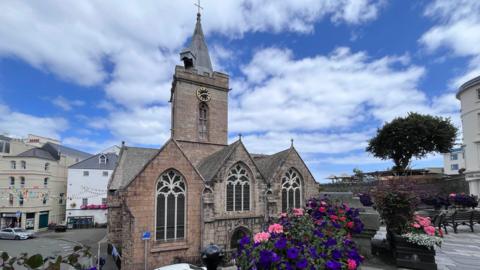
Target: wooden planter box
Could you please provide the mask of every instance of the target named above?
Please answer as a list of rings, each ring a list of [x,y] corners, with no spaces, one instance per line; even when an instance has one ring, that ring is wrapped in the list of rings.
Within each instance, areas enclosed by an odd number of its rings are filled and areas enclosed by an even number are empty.
[[[435,248],[429,248],[410,243],[400,236],[395,234],[392,239],[393,241],[394,253],[396,260],[396,264],[398,267],[402,267],[414,269],[427,270],[436,270],[437,266],[435,262]]]

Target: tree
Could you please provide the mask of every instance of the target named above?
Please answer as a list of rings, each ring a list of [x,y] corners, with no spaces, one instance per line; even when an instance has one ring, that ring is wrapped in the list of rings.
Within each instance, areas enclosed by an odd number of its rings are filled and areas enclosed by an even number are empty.
[[[413,157],[420,159],[425,157],[428,153],[445,153],[450,151],[455,142],[457,134],[457,128],[452,125],[450,118],[445,118],[415,113],[409,113],[408,116],[396,118],[390,122],[385,124],[382,128],[377,130],[376,136],[369,141],[366,150],[375,156],[384,160],[388,159],[392,159],[395,164],[394,170],[401,172],[408,168],[410,161]]]

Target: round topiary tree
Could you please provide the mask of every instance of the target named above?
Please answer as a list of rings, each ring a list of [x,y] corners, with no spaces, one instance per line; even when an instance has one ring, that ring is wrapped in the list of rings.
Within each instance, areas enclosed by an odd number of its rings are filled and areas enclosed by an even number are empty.
[[[368,143],[367,151],[371,153],[376,157],[383,159],[392,159],[395,164],[394,171],[403,172],[409,165],[412,158],[423,158],[430,153],[445,153],[450,151],[455,142],[457,134],[457,128],[451,122],[450,118],[445,118],[415,113],[410,113],[405,117],[399,117],[386,124],[380,129],[377,130],[377,134]]]

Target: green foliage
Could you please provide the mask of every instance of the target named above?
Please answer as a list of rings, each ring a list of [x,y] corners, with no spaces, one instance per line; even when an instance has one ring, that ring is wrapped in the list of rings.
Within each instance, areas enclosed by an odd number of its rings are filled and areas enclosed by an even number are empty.
[[[418,199],[412,191],[411,193],[411,187],[408,187],[396,185],[388,185],[384,186],[379,186],[376,192],[374,192],[376,206],[389,231],[399,234],[402,234],[410,223],[412,222],[415,210],[418,203]]]
[[[399,117],[384,125],[381,129],[377,130],[376,136],[370,140],[366,149],[376,157],[383,159],[392,159],[395,164],[395,170],[399,171],[403,171],[407,168],[412,157],[419,158],[423,158],[430,153],[444,153],[449,152],[454,145],[457,133],[457,128],[453,126],[449,118],[445,118],[415,113],[409,113],[407,117]]]
[[[49,257],[44,258],[41,254],[36,254],[29,257],[27,253],[23,253],[18,257],[10,257],[7,252],[1,252],[0,257],[0,269],[9,270],[14,270],[16,265],[22,266],[28,269],[37,269],[56,270],[60,270],[62,264],[66,264],[72,266],[76,269],[84,269],[85,266],[79,263],[79,258],[84,257],[91,258],[90,247],[76,246],[75,245],[73,253],[72,253],[65,257],[59,256],[55,258]]]

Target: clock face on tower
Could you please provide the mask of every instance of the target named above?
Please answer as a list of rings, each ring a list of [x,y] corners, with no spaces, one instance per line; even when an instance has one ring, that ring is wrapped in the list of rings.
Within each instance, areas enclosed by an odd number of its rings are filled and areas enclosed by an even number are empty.
[[[209,101],[211,97],[209,92],[206,88],[202,87],[198,89],[197,90],[196,95],[197,93],[197,98],[201,101],[205,102]]]

